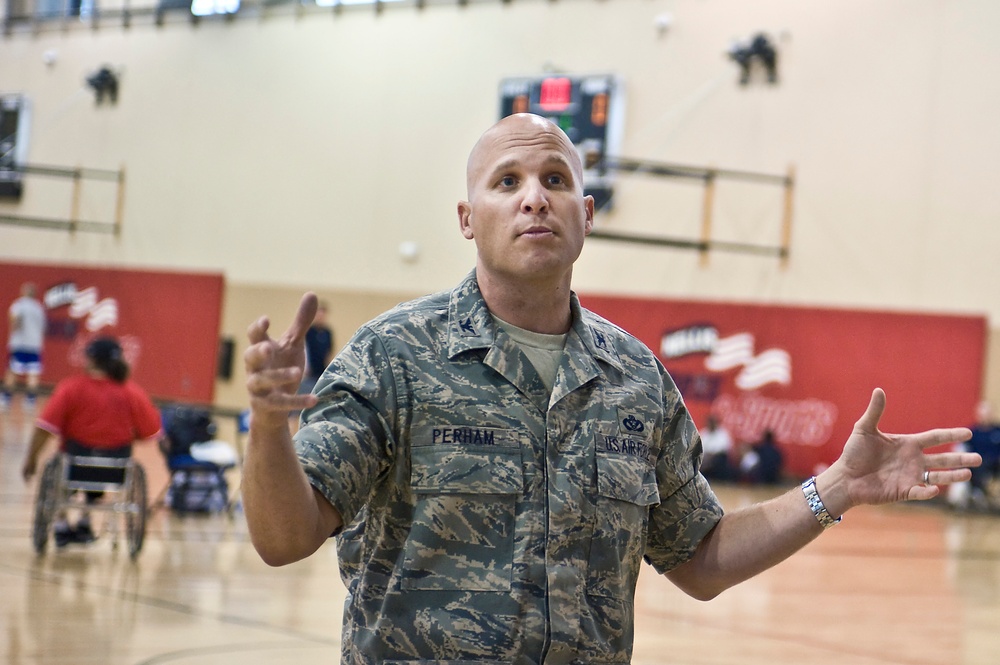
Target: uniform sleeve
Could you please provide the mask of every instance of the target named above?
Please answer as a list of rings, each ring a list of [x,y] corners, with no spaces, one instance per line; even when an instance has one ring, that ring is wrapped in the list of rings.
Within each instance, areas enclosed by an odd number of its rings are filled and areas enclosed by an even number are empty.
[[[150,439],[158,436],[161,432],[161,414],[145,392],[139,385],[129,381],[127,385],[129,396],[133,430],[135,439]]]
[[[380,339],[367,328],[362,328],[343,351],[334,359],[316,386],[315,393],[320,401],[317,405],[303,412],[302,425],[294,437],[297,453],[311,484],[336,508],[346,523],[350,523],[364,505],[378,479],[392,463],[395,442],[392,424],[396,419],[396,389],[388,356]]]
[[[69,381],[64,380],[57,385],[53,393],[48,400],[36,420],[36,426],[56,436],[61,436],[65,427],[67,416],[71,401],[72,392]]]
[[[667,401],[673,403],[672,413],[668,410],[669,419],[665,424],[662,434],[656,472],[660,491],[660,503],[651,510],[645,559],[661,574],[670,571],[691,558],[702,540],[715,526],[722,517],[723,508],[700,470],[702,451],[701,441],[694,423],[669,377],[663,372],[668,388]]]

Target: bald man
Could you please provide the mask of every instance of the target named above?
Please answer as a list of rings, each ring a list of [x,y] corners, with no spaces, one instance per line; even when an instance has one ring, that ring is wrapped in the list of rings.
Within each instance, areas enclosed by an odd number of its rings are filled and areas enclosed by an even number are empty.
[[[343,663],[439,661],[499,663],[629,663],[632,650],[634,589],[643,559],[696,599],[708,599],[792,555],[855,506],[934,497],[940,484],[966,479],[979,458],[969,453],[923,453],[927,447],[968,438],[967,428],[934,430],[913,435],[886,435],[876,429],[886,398],[877,388],[838,461],[818,477],[771,501],[726,514],[700,471],[701,441],[679,393],[655,355],[636,338],[582,307],[571,289],[572,268],[594,223],[594,201],[583,193],[581,160],[567,136],[546,118],[521,113],[502,120],[480,137],[468,160],[468,200],[457,203],[460,232],[477,246],[476,267],[455,289],[403,304],[363,326],[331,364],[311,395],[295,395],[303,364],[303,339],[317,305],[314,294],[304,296],[294,322],[278,340],[269,337],[266,316],[251,324],[245,360],[252,413],[243,483],[244,506],[253,544],[266,563],[279,566],[309,556],[333,535],[348,596],[344,617]],[[304,408],[294,441],[288,431],[286,413]]]

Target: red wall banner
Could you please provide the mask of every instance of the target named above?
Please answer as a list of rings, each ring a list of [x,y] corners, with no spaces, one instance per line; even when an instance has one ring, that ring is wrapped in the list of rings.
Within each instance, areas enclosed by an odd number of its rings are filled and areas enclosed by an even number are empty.
[[[5,345],[9,323],[5,309],[18,297],[23,283],[33,282],[46,309],[48,319],[43,360],[42,384],[54,384],[63,377],[79,371],[83,364],[82,352],[88,341],[97,336],[112,335],[120,340],[132,369],[132,377],[155,398],[209,404],[213,401],[224,281],[222,274],[147,271],[75,266],[0,263],[0,302],[5,313],[0,322],[0,332]]]
[[[580,295],[582,304],[632,333],[656,353],[677,384],[698,426],[703,427],[709,412],[717,414],[737,443],[754,443],[770,428],[783,452],[788,474],[804,478],[824,468],[838,457],[855,421],[863,414],[875,386],[885,389],[888,404],[879,427],[884,432],[909,433],[937,427],[966,426],[974,422],[984,369],[987,322],[985,317],[754,305]]]

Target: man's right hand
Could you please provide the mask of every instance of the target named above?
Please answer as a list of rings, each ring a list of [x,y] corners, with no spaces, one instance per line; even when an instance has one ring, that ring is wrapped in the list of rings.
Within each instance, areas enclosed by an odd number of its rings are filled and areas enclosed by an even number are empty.
[[[247,333],[250,344],[244,354],[247,387],[254,423],[262,426],[261,419],[273,418],[276,426],[279,422],[287,425],[288,412],[308,408],[316,403],[315,396],[296,394],[303,374],[305,361],[305,335],[315,316],[318,304],[317,296],[310,292],[303,296],[293,322],[279,339],[271,339],[268,334],[270,322],[267,316],[263,316],[249,326]]]
[[[250,424],[241,482],[244,512],[253,545],[264,561],[271,565],[282,565],[300,560],[316,551],[343,523],[339,514],[320,492],[312,487],[297,457],[288,422],[289,412],[310,407],[316,403],[315,396],[297,394],[305,362],[305,334],[314,318],[318,303],[315,293],[306,293],[290,326],[279,339],[271,339],[268,334],[269,320],[263,316],[248,327],[250,345],[244,354],[251,411]]]

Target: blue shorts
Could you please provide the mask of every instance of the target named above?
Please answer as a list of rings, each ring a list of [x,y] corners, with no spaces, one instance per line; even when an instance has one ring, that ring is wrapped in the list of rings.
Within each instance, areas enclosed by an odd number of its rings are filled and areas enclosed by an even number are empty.
[[[37,352],[18,350],[11,350],[9,356],[9,368],[14,374],[21,375],[40,375],[42,372],[41,354]]]

